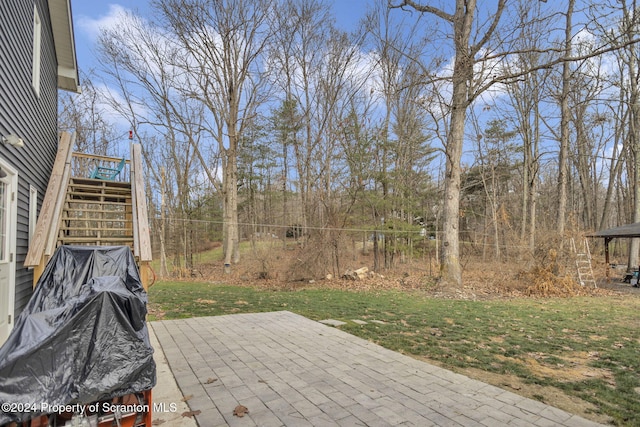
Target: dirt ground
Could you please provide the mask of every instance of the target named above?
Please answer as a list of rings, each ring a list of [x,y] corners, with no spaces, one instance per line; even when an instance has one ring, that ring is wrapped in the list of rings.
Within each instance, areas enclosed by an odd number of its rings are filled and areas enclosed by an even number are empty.
[[[602,424],[612,424],[612,420],[607,416],[595,413],[596,409],[594,405],[579,398],[567,395],[557,388],[523,383],[517,376],[511,375],[502,375],[475,369],[463,369],[456,371],[471,378],[506,389],[525,397],[537,400],[542,397],[544,402],[565,411]],[[434,361],[424,360],[432,363]]]
[[[196,260],[195,270],[177,275],[196,280],[206,280],[276,289],[297,289],[305,287],[324,287],[359,290],[386,289],[408,290],[418,289],[436,298],[468,299],[473,300],[524,297],[562,297],[628,294],[640,295],[640,290],[622,282],[622,272],[610,269],[607,281],[605,265],[594,260],[594,275],[597,280],[597,287],[580,285],[577,281],[573,262],[565,261],[565,266],[550,261],[543,267],[516,262],[502,263],[477,259],[466,259],[463,264],[463,287],[445,283],[438,279],[438,267],[433,258],[426,257],[408,262],[395,261],[393,268],[374,271],[371,253],[364,255],[359,251],[351,251],[343,260],[339,271],[323,266],[326,261],[320,253],[317,259],[309,260],[300,250],[274,246],[248,252],[244,255],[241,263],[233,266],[231,274],[225,274],[221,262],[200,263]],[[365,267],[368,271],[362,279],[352,280],[342,278],[345,272]]]

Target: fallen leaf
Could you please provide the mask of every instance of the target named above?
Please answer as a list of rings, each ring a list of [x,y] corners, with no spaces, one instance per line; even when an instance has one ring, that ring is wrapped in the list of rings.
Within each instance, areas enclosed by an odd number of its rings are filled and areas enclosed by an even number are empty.
[[[216,304],[217,302],[216,300],[202,299],[200,298],[195,301],[196,302],[204,304]]]
[[[205,382],[205,384],[209,384],[213,383],[218,380],[215,378],[208,378]]]
[[[233,412],[233,415],[240,417],[244,417],[245,414],[250,412],[249,411],[248,408],[242,405],[237,405]]]
[[[183,402],[185,402],[191,399],[192,397],[193,399],[193,395],[186,395],[188,396],[184,396],[181,400]]]
[[[182,413],[182,417],[193,417],[199,415],[200,415],[201,411],[200,410],[196,410],[194,411],[187,411]]]

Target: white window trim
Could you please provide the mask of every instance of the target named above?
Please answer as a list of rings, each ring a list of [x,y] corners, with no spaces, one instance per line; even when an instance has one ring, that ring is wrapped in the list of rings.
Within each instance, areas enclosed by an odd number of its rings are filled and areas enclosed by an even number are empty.
[[[11,320],[8,325],[9,334],[13,328],[15,321],[15,292],[16,270],[16,236],[17,214],[17,196],[18,172],[0,157],[0,168],[4,169],[9,175],[2,179],[11,185],[8,186],[11,190],[9,195],[10,211],[10,225],[7,236],[8,240],[8,252],[10,254],[10,266],[9,273],[10,289],[8,301],[8,311],[11,316]]]
[[[38,190],[32,185],[30,185],[29,192],[29,221],[28,240],[30,244],[35,233],[37,219],[37,212],[38,194]]]
[[[37,97],[41,96],[40,95],[41,66],[41,41],[42,27],[40,15],[36,6],[34,3],[33,47],[32,70],[32,86]]]

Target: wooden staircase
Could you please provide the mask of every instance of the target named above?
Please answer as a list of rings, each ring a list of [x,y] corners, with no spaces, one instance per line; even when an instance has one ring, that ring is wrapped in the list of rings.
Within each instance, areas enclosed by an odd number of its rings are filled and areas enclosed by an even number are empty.
[[[74,153],[72,149],[75,141],[75,134],[61,132],[57,155],[32,239],[24,262],[25,266],[34,268],[34,287],[57,246],[66,245],[117,246],[129,246],[138,264],[143,285],[147,289],[151,272],[150,265],[152,258],[146,199],[144,188],[141,148],[140,144],[131,144],[131,158],[119,173],[119,180],[91,179],[89,171],[97,166],[108,167],[123,161],[122,159],[83,153]]]
[[[93,245],[97,246],[124,245],[130,246],[133,251],[134,245],[132,210],[131,184],[127,182],[105,181],[96,179],[80,178],[70,178],[56,246],[65,245]]]

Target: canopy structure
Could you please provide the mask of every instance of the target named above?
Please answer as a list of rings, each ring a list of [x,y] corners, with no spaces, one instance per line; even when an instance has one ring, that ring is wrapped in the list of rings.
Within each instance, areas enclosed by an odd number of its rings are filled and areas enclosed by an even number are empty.
[[[636,223],[628,224],[592,233],[587,236],[592,237],[602,237],[609,241],[614,238],[627,238],[640,237],[640,222]]]
[[[600,237],[604,238],[605,248],[605,261],[608,266],[610,264],[609,251],[609,244],[612,239],[617,238],[640,238],[640,222],[628,224],[592,233],[587,235],[589,237]],[[609,269],[607,269],[607,278],[609,274]]]

